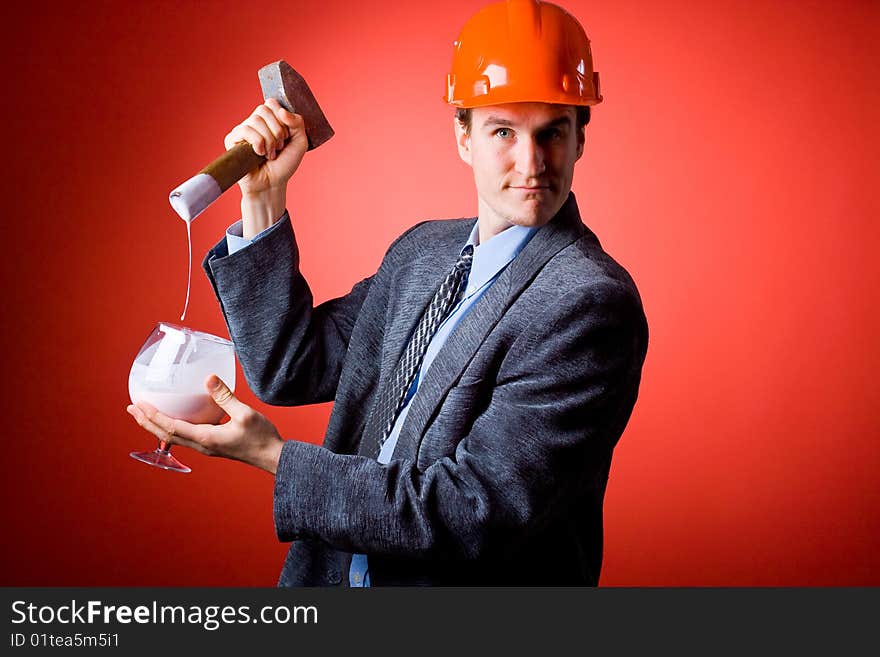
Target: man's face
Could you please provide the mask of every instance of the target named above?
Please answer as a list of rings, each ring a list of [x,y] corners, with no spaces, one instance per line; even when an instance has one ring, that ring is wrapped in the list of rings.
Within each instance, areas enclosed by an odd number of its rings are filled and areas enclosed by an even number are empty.
[[[558,211],[566,200],[571,187],[575,162],[582,156],[585,131],[576,128],[576,109],[571,106],[537,103],[511,103],[473,109],[470,134],[455,120],[456,137],[461,158],[472,167],[479,201],[479,214],[481,241],[499,233],[511,225],[538,227],[547,223]]]

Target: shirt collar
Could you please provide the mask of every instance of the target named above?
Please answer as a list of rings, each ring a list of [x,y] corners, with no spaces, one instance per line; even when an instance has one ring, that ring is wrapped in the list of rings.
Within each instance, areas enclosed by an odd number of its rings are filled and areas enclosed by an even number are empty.
[[[478,245],[479,233],[479,224],[476,220],[464,247],[470,245],[474,247],[473,259],[468,279],[466,294],[470,295],[479,289],[493,278],[511,262],[525,246],[539,228],[513,225],[495,235],[485,242]]]

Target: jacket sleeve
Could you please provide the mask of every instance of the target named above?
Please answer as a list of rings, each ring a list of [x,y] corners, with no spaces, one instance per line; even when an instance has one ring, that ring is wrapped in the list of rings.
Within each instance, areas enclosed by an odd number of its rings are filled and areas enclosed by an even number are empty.
[[[312,292],[299,270],[299,253],[289,217],[286,212],[281,220],[247,248],[228,255],[224,238],[206,256],[203,266],[218,299],[248,385],[258,398],[269,404],[290,406],[331,401],[334,397],[351,333],[371,284],[372,276],[357,283],[347,295],[333,299],[314,307]]]
[[[275,531],[282,542],[308,537],[349,552],[443,559],[476,559],[523,534],[539,530],[544,514],[559,513],[560,505],[607,473],[611,452],[627,422],[636,399],[647,342],[647,327],[640,301],[629,287],[605,281],[571,290],[532,321],[513,342],[501,366],[487,406],[473,420],[469,433],[458,445],[453,457],[443,457],[422,471],[409,460],[397,460],[385,465],[365,457],[337,454],[308,443],[289,441],[284,445],[276,477],[274,497]]]

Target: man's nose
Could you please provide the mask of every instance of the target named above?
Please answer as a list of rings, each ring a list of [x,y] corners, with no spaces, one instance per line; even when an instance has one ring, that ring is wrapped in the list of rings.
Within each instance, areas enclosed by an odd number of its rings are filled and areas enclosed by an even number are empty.
[[[534,137],[526,137],[518,140],[516,154],[516,169],[519,174],[526,178],[533,178],[539,176],[545,172],[545,161],[543,148]]]

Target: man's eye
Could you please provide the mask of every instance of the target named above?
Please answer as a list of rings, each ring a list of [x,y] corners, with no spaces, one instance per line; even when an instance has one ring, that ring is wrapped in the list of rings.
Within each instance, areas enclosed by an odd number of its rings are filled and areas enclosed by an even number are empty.
[[[511,136],[513,134],[512,133],[509,129],[505,128],[501,128],[497,130],[496,131],[496,135],[503,138],[507,138]]]

